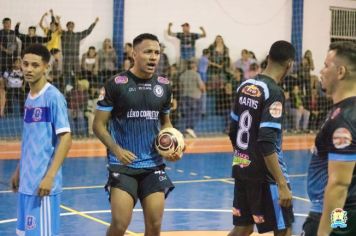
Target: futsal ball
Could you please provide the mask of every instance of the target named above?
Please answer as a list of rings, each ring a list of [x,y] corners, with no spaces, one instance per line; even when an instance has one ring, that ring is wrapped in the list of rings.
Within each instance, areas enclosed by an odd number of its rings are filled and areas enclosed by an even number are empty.
[[[170,127],[164,129],[160,131],[155,140],[155,147],[157,151],[163,158],[167,157],[176,152],[181,153],[183,153],[184,145],[185,145],[183,136],[181,132],[174,128]]]

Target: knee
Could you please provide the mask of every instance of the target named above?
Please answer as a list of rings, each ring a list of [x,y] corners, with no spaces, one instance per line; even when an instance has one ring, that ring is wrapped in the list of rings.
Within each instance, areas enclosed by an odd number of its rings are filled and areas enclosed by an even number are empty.
[[[126,225],[120,222],[112,222],[110,226],[109,231],[110,233],[107,235],[124,235],[128,226],[129,225]]]
[[[147,235],[152,236],[154,236],[159,235],[161,228],[161,220],[156,220],[148,222],[147,221],[146,228]]]

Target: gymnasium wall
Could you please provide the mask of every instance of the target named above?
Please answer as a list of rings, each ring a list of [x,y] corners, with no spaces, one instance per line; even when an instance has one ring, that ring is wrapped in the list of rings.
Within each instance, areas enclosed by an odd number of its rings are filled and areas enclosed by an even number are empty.
[[[230,50],[230,55],[233,62],[239,57],[241,49],[246,48],[255,52],[260,61],[264,58],[271,43],[279,39],[290,40],[291,28],[292,0],[162,0],[125,0],[125,41],[130,41],[138,34],[144,32],[150,32],[158,35],[167,46],[166,52],[173,63],[179,56],[179,41],[172,37],[167,36],[167,26],[169,22],[173,23],[172,31],[181,31],[180,25],[185,22],[191,23],[191,32],[200,32],[199,26],[204,26],[208,37],[197,41],[197,55],[201,55],[201,50],[213,42],[216,35],[221,34]],[[100,49],[104,38],[112,36],[113,15],[112,6],[112,0],[48,0],[44,1],[36,0],[0,0],[0,19],[6,16],[11,18],[14,27],[17,21],[21,21],[21,32],[26,33],[28,25],[37,25],[43,13],[51,8],[62,17],[61,21],[64,28],[66,22],[70,20],[75,22],[75,31],[85,30],[94,20],[97,16],[101,19],[91,34],[82,41],[81,52],[86,51],[89,46],[93,45]],[[314,57],[317,74],[323,65],[323,61],[329,42],[330,18],[329,6],[336,6],[356,8],[356,0],[304,0],[304,18],[303,51],[311,48]],[[41,30],[38,26],[37,33],[42,34]],[[50,21],[48,16],[45,25]]]

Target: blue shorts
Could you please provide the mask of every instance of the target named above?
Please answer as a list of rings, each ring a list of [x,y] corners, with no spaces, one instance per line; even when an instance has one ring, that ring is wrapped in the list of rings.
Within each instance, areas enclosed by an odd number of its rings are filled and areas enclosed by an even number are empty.
[[[42,197],[30,195],[19,193],[18,198],[18,212],[17,227],[16,231],[17,235],[22,236],[55,236],[59,235],[60,223],[60,194]]]

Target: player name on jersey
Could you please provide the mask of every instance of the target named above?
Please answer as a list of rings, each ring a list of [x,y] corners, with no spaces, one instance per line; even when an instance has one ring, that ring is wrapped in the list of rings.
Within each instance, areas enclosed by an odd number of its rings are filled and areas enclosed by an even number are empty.
[[[127,113],[127,118],[141,118],[152,119],[157,120],[159,115],[159,111],[144,110],[138,111],[133,110],[129,110]]]
[[[242,106],[243,105],[250,107],[254,109],[257,109],[258,107],[258,103],[260,103],[256,100],[242,96],[239,98],[239,102]]]

